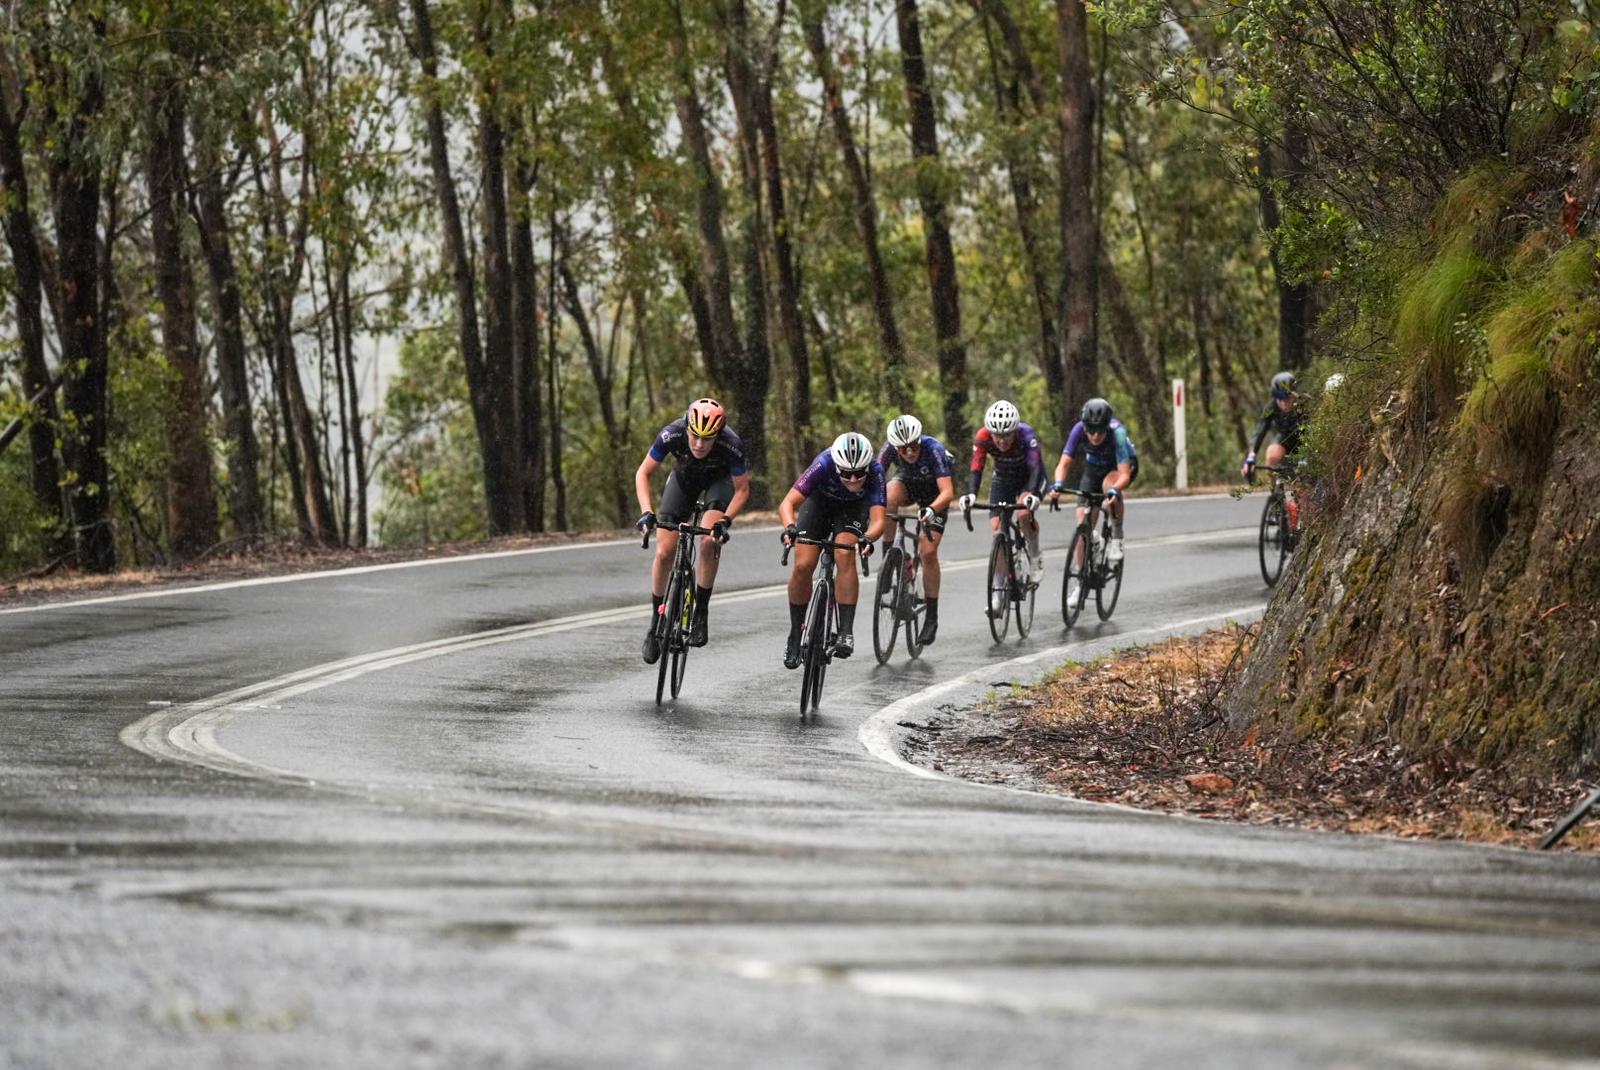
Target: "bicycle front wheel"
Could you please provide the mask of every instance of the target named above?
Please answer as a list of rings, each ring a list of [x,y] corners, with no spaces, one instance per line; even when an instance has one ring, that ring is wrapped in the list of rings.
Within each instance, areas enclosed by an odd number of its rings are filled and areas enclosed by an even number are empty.
[[[1071,628],[1078,618],[1086,601],[1089,584],[1089,578],[1092,574],[1092,564],[1086,529],[1079,527],[1070,545],[1064,570],[1062,601],[1062,610],[1065,627]]]
[[[986,614],[991,633],[996,644],[1003,641],[1009,629],[1011,588],[1013,577],[1009,548],[1003,535],[997,535],[994,540],[990,556],[986,589]]]
[[[1101,621],[1105,621],[1111,618],[1120,595],[1120,588],[1122,583],[1124,562],[1119,560],[1114,566],[1108,567],[1102,583],[1097,586],[1095,592],[1097,613]]]
[[[1033,624],[1035,597],[1038,585],[1024,581],[1020,576],[1013,580],[1012,585],[1015,591],[1014,602],[1014,611],[1018,630],[1019,638],[1026,638]]]
[[[1284,559],[1287,553],[1288,525],[1287,512],[1282,497],[1275,492],[1268,498],[1263,510],[1258,543],[1261,573],[1268,588],[1275,586],[1281,576]]]
[[[804,660],[802,680],[801,707],[802,718],[819,704],[827,653],[827,595],[824,586],[820,583],[814,586],[806,617],[806,624],[802,639],[802,656]]]
[[[920,565],[916,558],[901,569],[909,577],[901,586],[901,595],[906,628],[905,643],[909,657],[916,660],[923,650],[921,631],[927,612]]]
[[[874,599],[873,632],[874,650],[879,664],[886,664],[891,656],[901,621],[901,589],[904,573],[901,550],[892,546],[884,556],[876,584]]]
[[[670,580],[662,612],[657,616],[656,630],[660,653],[658,660],[658,676],[655,695],[657,705],[661,704],[666,693],[668,677],[675,659],[674,650],[676,637],[673,611],[681,602],[681,579],[675,573]],[[675,685],[671,693],[676,696],[677,690]]]

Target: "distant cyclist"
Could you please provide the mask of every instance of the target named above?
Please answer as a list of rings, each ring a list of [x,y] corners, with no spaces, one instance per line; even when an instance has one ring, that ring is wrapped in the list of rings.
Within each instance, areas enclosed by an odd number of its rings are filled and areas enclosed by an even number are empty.
[[[1253,479],[1258,454],[1270,431],[1274,436],[1274,441],[1266,447],[1265,462],[1270,467],[1280,464],[1286,456],[1297,452],[1301,443],[1303,424],[1303,413],[1297,409],[1296,378],[1292,372],[1282,371],[1275,375],[1271,382],[1272,401],[1265,409],[1241,469],[1241,474],[1248,479]]]
[[[1039,526],[1035,516],[1044,488],[1045,479],[1038,437],[1033,428],[1021,420],[1015,404],[999,399],[986,410],[983,427],[976,434],[969,472],[969,487],[959,504],[964,513],[971,508],[976,499],[987,457],[993,455],[995,467],[989,494],[991,502],[1016,504],[1023,507],[1015,513],[1015,520],[1025,539],[1029,564],[1028,582],[1037,584],[1043,577],[1043,559],[1039,544]],[[992,528],[998,531],[999,519],[996,513],[992,519]]]
[[[874,542],[886,530],[884,470],[875,457],[871,440],[856,431],[838,435],[830,448],[820,453],[789,490],[778,507],[784,545],[794,545],[794,565],[787,585],[791,624],[784,660],[786,669],[800,666],[800,642],[814,571],[820,555],[819,546],[794,543],[797,536],[855,545],[859,549],[836,551],[836,588],[839,634],[832,654],[847,659],[853,651],[853,620],[859,596],[859,580],[853,554],[870,555]]]
[[[945,528],[949,508],[955,497],[953,487],[953,459],[946,447],[935,437],[923,434],[922,423],[914,415],[904,414],[891,421],[887,429],[887,442],[879,455],[879,463],[886,473],[893,471],[888,481],[886,494],[888,511],[896,512],[913,503],[919,506],[923,535],[918,547],[921,559],[926,612],[919,640],[920,645],[932,644],[936,635],[940,571],[938,550]],[[891,538],[892,527],[884,538]]]
[[[698,556],[693,619],[689,643],[704,647],[708,637],[708,607],[719,565],[720,546],[728,540],[730,526],[749,498],[749,479],[741,438],[727,425],[723,405],[708,397],[691,402],[684,417],[662,428],[635,474],[636,493],[641,514],[635,527],[646,533],[660,522],[675,524],[691,520],[695,502],[703,497],[708,508],[699,522],[714,533],[702,538]],[[679,536],[675,530],[660,530],[652,570],[652,624],[643,642],[643,661],[653,665],[661,654],[653,619],[661,613]],[[675,459],[663,491],[659,513],[652,511],[650,477],[669,456]]]
[[[1123,559],[1124,515],[1123,495],[1137,477],[1139,469],[1137,453],[1124,425],[1113,416],[1112,406],[1103,398],[1091,398],[1082,408],[1079,421],[1070,431],[1057,466],[1051,492],[1052,502],[1063,493],[1075,491],[1080,493],[1104,492],[1113,525],[1113,536],[1107,548],[1107,560],[1114,563]],[[1077,488],[1069,487],[1066,481],[1073,463],[1082,464],[1082,472]],[[1085,509],[1079,506],[1077,518],[1081,523]]]

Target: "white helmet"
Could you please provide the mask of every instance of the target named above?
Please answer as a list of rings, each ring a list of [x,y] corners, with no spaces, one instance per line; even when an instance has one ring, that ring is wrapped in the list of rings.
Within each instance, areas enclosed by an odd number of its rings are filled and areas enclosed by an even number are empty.
[[[984,425],[992,434],[1001,435],[1010,433],[1015,431],[1020,419],[1020,415],[1015,405],[1005,400],[998,400],[989,407],[985,414]]]
[[[895,418],[888,424],[887,437],[890,444],[896,447],[907,447],[920,441],[923,429],[920,420],[909,414],[904,414]]]
[[[874,450],[871,441],[864,435],[858,432],[850,431],[842,434],[835,439],[830,448],[830,453],[835,464],[841,471],[859,471],[868,467],[874,456]]]

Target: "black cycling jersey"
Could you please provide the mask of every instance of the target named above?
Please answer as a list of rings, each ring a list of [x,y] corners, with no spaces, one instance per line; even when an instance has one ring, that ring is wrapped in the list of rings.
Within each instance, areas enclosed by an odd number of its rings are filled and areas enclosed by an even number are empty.
[[[719,431],[710,453],[704,458],[694,458],[689,445],[686,419],[681,418],[663,428],[652,444],[648,455],[659,463],[671,455],[674,459],[674,472],[700,485],[722,475],[740,476],[746,474],[746,458],[740,437],[725,424]]]
[[[1297,408],[1282,412],[1273,401],[1266,407],[1251,442],[1250,450],[1252,454],[1259,452],[1268,432],[1275,431],[1279,442],[1287,452],[1293,453],[1297,451],[1304,422],[1303,413]]]

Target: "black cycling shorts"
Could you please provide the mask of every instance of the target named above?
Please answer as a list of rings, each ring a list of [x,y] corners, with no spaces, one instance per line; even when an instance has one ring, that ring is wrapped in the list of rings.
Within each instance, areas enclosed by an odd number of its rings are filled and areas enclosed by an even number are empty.
[[[1043,492],[1043,485],[1030,486],[1028,482],[1028,473],[1024,472],[1014,475],[1008,475],[997,472],[992,480],[989,493],[990,502],[1020,504],[1021,497],[1030,492],[1042,498]],[[998,512],[991,510],[991,515],[998,516]]]
[[[798,534],[809,538],[823,540],[836,540],[839,535],[848,532],[862,538],[870,524],[870,503],[865,497],[854,500],[838,500],[817,495],[805,500],[797,513],[796,524]]]
[[[900,483],[905,489],[908,499],[923,508],[929,506],[939,495],[940,491],[936,482],[908,480],[898,475],[890,479],[889,483]],[[949,506],[937,511],[933,521],[924,526],[930,530],[939,533],[945,532]]]
[[[1079,484],[1079,493],[1102,492],[1105,478],[1117,469],[1116,465],[1104,466],[1085,463],[1082,467],[1082,478]],[[1124,490],[1130,489],[1136,481],[1139,473],[1139,461],[1137,455],[1130,460],[1130,477],[1128,485]]]
[[[708,511],[725,511],[734,495],[733,477],[727,473],[705,477],[688,476],[680,479],[680,475],[675,469],[668,477],[657,514],[660,522],[676,524],[690,520],[696,500],[703,497]]]

